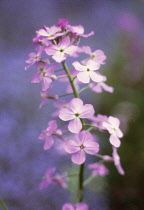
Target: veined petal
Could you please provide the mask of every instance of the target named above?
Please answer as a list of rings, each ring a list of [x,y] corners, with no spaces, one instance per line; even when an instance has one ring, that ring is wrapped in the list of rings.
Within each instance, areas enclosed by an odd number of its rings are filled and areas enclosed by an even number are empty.
[[[57,51],[52,57],[55,61],[59,63],[66,59],[66,56],[64,52]]]
[[[77,113],[79,113],[83,106],[83,101],[82,100],[78,98],[74,98],[74,100],[73,98],[69,104],[71,110],[75,113],[79,112]]]
[[[89,143],[87,142],[86,146],[84,143],[85,149],[84,147],[85,152],[86,152],[92,155],[96,154],[99,150],[99,144],[98,143],[93,141],[94,142],[90,141]]]
[[[75,118],[69,122],[68,129],[73,133],[79,133],[82,128],[82,125],[80,119],[77,117]]]
[[[78,137],[80,144],[84,144],[83,145],[87,143],[88,142],[93,140],[92,136],[89,132],[85,131],[81,131],[78,135]]]
[[[77,77],[80,82],[85,83],[89,83],[90,81],[90,77],[88,72],[81,72],[79,73],[78,73]]]
[[[66,142],[65,145],[65,150],[69,153],[74,153],[79,151],[80,149],[78,142],[71,140],[70,140]]]
[[[62,48],[63,49],[67,48],[70,43],[70,38],[68,36],[62,39],[62,40],[58,45],[59,49]]]
[[[91,71],[89,72],[90,78],[93,80],[91,81],[97,82],[101,82],[103,80],[103,76],[93,71]]]
[[[100,64],[92,60],[90,60],[87,62],[87,66],[90,70],[95,71],[93,70],[98,70],[100,68]]]
[[[74,45],[70,46],[65,49],[65,53],[71,55],[75,52],[76,52],[77,48],[77,46],[72,46]]]
[[[92,105],[90,104],[86,104],[81,108],[80,113],[80,118],[89,118],[93,116],[95,112],[95,111]]]
[[[117,136],[112,134],[111,136],[110,134],[110,139],[109,140],[111,144],[115,147],[120,147],[121,143],[118,137]]]
[[[62,108],[59,113],[59,118],[63,120],[64,121],[66,121],[71,120],[75,118],[74,114],[70,109],[66,108]]]
[[[53,138],[50,136],[51,137],[47,137],[46,141],[45,139],[44,150],[46,150],[50,149],[54,142]]]
[[[71,159],[73,163],[74,163],[79,165],[85,162],[86,156],[84,150],[81,149],[81,150],[73,154],[72,155]]]

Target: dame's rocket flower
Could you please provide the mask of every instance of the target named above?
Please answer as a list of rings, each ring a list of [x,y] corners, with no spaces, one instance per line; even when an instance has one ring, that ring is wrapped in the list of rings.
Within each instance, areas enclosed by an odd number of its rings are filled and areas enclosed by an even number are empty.
[[[61,186],[61,187],[65,189],[66,187],[67,189],[67,181],[70,179],[67,177],[67,173],[52,175],[55,173],[56,169],[55,167],[51,168],[46,171],[44,178],[43,176],[43,181],[41,182],[39,186],[40,190],[41,190],[47,187],[48,185],[53,184],[57,184]]]
[[[108,132],[112,135],[110,135],[110,139],[109,139],[111,144],[115,147],[119,147],[121,143],[119,139],[119,138],[123,137],[123,133],[122,132],[119,128],[120,122],[118,118],[110,116],[107,121],[108,122],[103,122],[102,124],[105,129],[109,131]]]
[[[72,64],[77,71],[79,71],[81,72],[77,74],[77,76],[78,80],[82,82],[83,83],[89,83],[90,81],[90,79],[94,81],[94,82],[98,82],[102,80],[102,75],[99,74],[93,71],[100,69],[98,68],[100,68],[100,64],[99,64],[94,61],[90,60],[85,64],[87,65],[83,65],[81,64],[77,61],[73,62]]]
[[[79,133],[82,128],[82,124],[80,118],[91,118],[94,114],[95,111],[94,110],[93,106],[91,104],[87,104],[83,105],[83,101],[82,100],[78,98],[73,98],[75,99],[72,99],[67,107],[68,108],[63,108],[60,110],[59,117],[64,121],[70,121],[68,125],[68,129],[73,133]]]
[[[94,35],[94,32],[92,31],[88,34],[84,34],[84,29],[82,25],[74,26],[68,25],[68,28],[71,33],[75,36],[81,36],[86,38],[92,35]]]
[[[113,147],[113,151],[112,155],[113,157],[114,163],[118,171],[121,175],[124,175],[125,173],[122,167],[120,162],[120,158],[117,152],[117,148]]]
[[[72,162],[79,165],[85,162],[86,157],[85,152],[92,155],[96,154],[99,150],[99,145],[98,143],[94,141],[92,136],[89,132],[85,131],[81,131],[78,135],[78,140],[76,141],[70,140],[65,143],[65,149],[68,153],[72,154],[71,161],[72,159]]]
[[[49,55],[52,55],[52,57],[55,61],[59,63],[66,59],[67,55],[73,56],[73,55],[76,51],[77,50],[77,46],[71,45],[70,39],[69,37],[65,37],[65,39],[64,37],[58,45],[51,45],[45,48],[45,52]]]
[[[57,79],[57,78],[54,74],[54,70],[57,65],[58,64],[53,64],[53,65],[47,68],[47,66],[41,71],[40,69],[40,72],[39,72],[34,75],[33,76],[31,80],[31,83],[38,83],[42,81],[42,91],[44,91],[48,90],[49,87],[53,80]]]
[[[48,126],[45,131],[44,129],[38,138],[40,140],[44,140],[45,142],[44,146],[44,150],[47,150],[51,148],[54,143],[53,136],[54,135],[58,136],[60,139],[63,139],[61,130],[56,130],[57,128],[57,124],[56,120],[53,120],[48,122]]]

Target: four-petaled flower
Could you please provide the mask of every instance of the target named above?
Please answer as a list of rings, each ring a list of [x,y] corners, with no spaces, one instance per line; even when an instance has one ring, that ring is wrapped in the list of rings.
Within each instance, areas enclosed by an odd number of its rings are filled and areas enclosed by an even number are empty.
[[[82,124],[80,118],[89,118],[93,116],[95,111],[94,110],[93,106],[91,104],[87,104],[83,105],[83,101],[82,100],[78,98],[75,98],[71,100],[67,107],[68,108],[63,108],[60,110],[59,117],[64,121],[70,121],[68,125],[68,129],[73,133],[79,133],[82,128]]]
[[[92,155],[96,154],[99,150],[99,145],[98,143],[94,141],[92,136],[89,132],[85,131],[81,131],[78,135],[78,141],[70,140],[65,143],[65,149],[68,153],[72,154],[71,161],[72,159],[72,162],[79,165],[85,162],[86,158],[85,152]]]
[[[55,61],[59,63],[65,60],[67,56],[68,55],[72,56],[76,51],[77,50],[77,46],[71,45],[70,38],[68,37],[66,37],[62,39],[61,42],[57,45],[51,45],[45,48],[45,52],[49,55],[53,55],[52,57]]]
[[[90,60],[84,65],[81,64],[77,61],[73,62],[72,64],[77,71],[79,71],[81,72],[77,74],[77,76],[78,80],[82,82],[83,83],[89,83],[90,81],[90,79],[94,81],[94,82],[98,82],[102,80],[102,75],[99,74],[93,71],[100,69],[98,68],[100,68],[100,64],[99,64],[94,61]]]
[[[119,138],[123,137],[123,133],[122,132],[119,128],[120,122],[118,118],[110,116],[110,118],[109,116],[107,122],[103,122],[102,125],[111,135],[110,134],[110,138],[109,140],[111,144],[115,147],[119,147],[121,143],[119,139]]]

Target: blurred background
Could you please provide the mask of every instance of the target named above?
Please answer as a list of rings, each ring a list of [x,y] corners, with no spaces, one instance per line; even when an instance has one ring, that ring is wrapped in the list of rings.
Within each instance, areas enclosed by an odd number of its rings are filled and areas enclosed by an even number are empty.
[[[39,190],[39,184],[47,168],[55,166],[58,167],[58,172],[63,172],[66,168],[71,166],[70,156],[63,154],[56,155],[55,148],[48,151],[43,151],[43,142],[38,141],[38,137],[42,130],[47,127],[47,122],[51,120],[51,114],[55,109],[51,101],[46,104],[40,111],[38,108],[41,100],[40,95],[40,85],[30,84],[30,78],[34,74],[34,70],[24,71],[25,63],[29,53],[35,51],[32,47],[32,38],[35,37],[35,31],[42,28],[43,25],[51,26],[57,23],[58,19],[67,18],[71,25],[83,25],[85,29],[85,34],[93,30],[96,34],[88,38],[81,39],[80,45],[90,45],[93,51],[97,49],[103,50],[107,57],[106,63],[102,68],[102,73],[108,77],[107,84],[114,87],[114,93],[112,94],[105,92],[101,94],[91,93],[89,90],[82,94],[83,100],[88,103],[94,103],[96,114],[101,113],[101,114],[117,116],[121,121],[121,128],[124,133],[124,138],[122,138],[122,144],[118,152],[121,158],[121,162],[125,172],[124,176],[119,175],[113,164],[106,164],[111,173],[104,178],[98,177],[95,181],[95,187],[91,186],[85,193],[85,201],[89,202],[90,210],[140,210],[144,209],[144,141],[143,137],[144,129],[144,113],[143,109],[144,99],[144,5],[143,0],[48,0],[31,0],[27,1],[23,0],[0,0],[0,80],[0,197],[5,203],[9,210],[59,210],[65,202],[70,202],[71,198],[69,193],[58,186],[50,186],[42,191]],[[101,154],[111,154],[111,146],[106,143],[101,146]],[[60,89],[58,84],[55,89]],[[65,88],[61,86],[61,92]]]

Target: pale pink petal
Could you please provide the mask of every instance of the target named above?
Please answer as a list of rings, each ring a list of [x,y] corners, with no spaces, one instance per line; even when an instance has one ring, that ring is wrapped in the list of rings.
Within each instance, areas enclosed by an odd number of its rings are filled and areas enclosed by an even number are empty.
[[[38,32],[37,30],[37,34],[41,35],[42,36],[48,36],[48,32],[46,30],[42,29],[41,28]]]
[[[93,116],[95,112],[95,111],[92,105],[90,104],[86,104],[81,108],[80,113],[80,118],[89,118]]]
[[[69,132],[70,131],[73,133],[79,133],[82,128],[82,124],[79,118],[77,116],[76,118],[70,121],[68,125]]]
[[[70,39],[67,35],[67,37],[63,38],[61,42],[58,44],[59,48],[60,50],[60,48],[64,49],[68,47],[70,44]]]
[[[122,131],[118,128],[116,131],[116,135],[120,138],[124,137],[123,136],[123,135]]]
[[[116,128],[118,128],[120,124],[120,122],[118,118],[110,116],[108,119],[108,122],[113,126]]]
[[[55,54],[57,49],[56,48],[54,45],[51,45],[45,48],[45,52],[49,55],[54,55]]]
[[[52,81],[52,79],[48,77],[43,77],[42,82],[42,91],[46,91],[49,87]]]
[[[86,67],[82,65],[77,61],[73,62],[72,64],[76,70],[81,71],[85,71],[86,69]]]
[[[90,68],[92,70],[98,70],[100,68],[100,64],[92,60],[89,60],[86,64],[88,68]]]
[[[103,122],[102,125],[106,130],[109,130],[107,131],[111,134],[114,133],[114,129],[112,128],[111,124],[107,123],[108,122]]]
[[[66,59],[66,56],[64,52],[57,51],[52,57],[55,61],[59,63]]]
[[[38,83],[42,80],[41,71],[40,73],[36,73],[35,76],[34,74],[31,80],[31,83]]]
[[[70,109],[66,108],[62,108],[59,113],[59,118],[63,120],[64,121],[66,121],[71,120],[75,118],[74,114]]]
[[[91,154],[92,155],[96,154],[99,150],[99,144],[96,142],[89,142],[89,145],[87,142],[86,146],[84,143],[85,149],[84,147],[85,152]]]
[[[70,46],[65,49],[65,53],[71,55],[75,52],[76,52],[77,48],[77,46]]]
[[[107,85],[108,84],[102,83],[101,84],[102,88],[106,91],[112,93],[114,90],[114,88]]]
[[[121,175],[124,175],[125,173],[122,167],[120,162],[120,158],[117,152],[117,148],[113,147],[113,153],[112,154],[114,159],[114,163],[118,171]]]
[[[91,48],[88,46],[83,46],[82,48],[82,52],[83,52],[90,55],[92,54]]]
[[[103,80],[103,76],[95,72],[91,71],[89,72],[90,78],[93,80],[91,81],[97,82],[101,82]]]
[[[90,83],[89,85],[92,90],[98,93],[102,93],[102,88],[100,84],[98,83]]]
[[[88,34],[87,34],[80,35],[86,38],[92,35],[94,35],[94,31],[92,31]]]
[[[54,141],[52,137],[50,136],[51,137],[47,137],[45,141],[44,148],[44,150],[47,150],[51,148],[51,147],[54,143]]]
[[[117,136],[112,134],[111,136],[110,134],[110,139],[109,140],[111,144],[115,147],[120,147],[121,143],[121,142]]]
[[[78,142],[71,140],[70,140],[66,142],[65,145],[65,150],[69,153],[74,153],[79,151],[80,149]]]
[[[90,77],[88,72],[86,71],[87,72],[82,72],[78,73],[77,77],[80,82],[85,83],[89,83],[90,81]]]
[[[85,153],[81,148],[81,150],[73,154],[72,155],[71,159],[73,163],[74,163],[79,165],[85,162],[86,157]]]
[[[80,144],[86,144],[88,142],[93,140],[92,136],[89,132],[85,131],[81,131],[78,135],[78,137]]]
[[[74,98],[74,100],[73,98],[69,104],[70,109],[75,113],[79,113],[83,106],[83,101],[82,100],[78,98]]]

